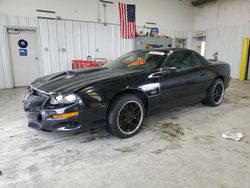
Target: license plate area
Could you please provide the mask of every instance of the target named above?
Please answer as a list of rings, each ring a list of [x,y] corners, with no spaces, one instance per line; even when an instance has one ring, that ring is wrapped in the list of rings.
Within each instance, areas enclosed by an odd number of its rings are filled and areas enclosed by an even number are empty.
[[[42,118],[41,114],[33,113],[27,113],[28,121],[28,126],[34,128],[41,128],[41,124],[40,124],[42,120]]]
[[[27,113],[28,118],[29,122],[38,123],[40,123],[42,121],[42,117],[41,114],[33,113]]]

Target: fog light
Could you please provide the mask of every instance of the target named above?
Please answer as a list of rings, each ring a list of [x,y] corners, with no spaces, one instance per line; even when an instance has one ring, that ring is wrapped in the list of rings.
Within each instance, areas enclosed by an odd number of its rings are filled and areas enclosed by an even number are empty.
[[[79,112],[70,112],[72,113],[60,114],[56,114],[52,116],[54,120],[55,119],[63,119],[75,117],[79,115]]]

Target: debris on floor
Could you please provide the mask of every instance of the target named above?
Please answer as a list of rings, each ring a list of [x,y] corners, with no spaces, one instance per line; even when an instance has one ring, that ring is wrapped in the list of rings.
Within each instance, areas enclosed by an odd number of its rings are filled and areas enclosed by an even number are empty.
[[[240,141],[243,137],[243,133],[234,133],[226,132],[222,134],[222,137],[228,139],[235,140],[236,141]]]
[[[162,123],[155,123],[154,128],[153,126],[153,130],[154,132],[158,132],[165,138],[171,139],[175,138],[180,139],[184,134],[183,128],[178,124],[171,122],[164,122]]]
[[[171,123],[165,123],[163,124],[162,125],[163,133],[168,134],[172,137],[176,137],[183,136],[184,134],[183,130],[182,126],[181,128],[179,124]]]

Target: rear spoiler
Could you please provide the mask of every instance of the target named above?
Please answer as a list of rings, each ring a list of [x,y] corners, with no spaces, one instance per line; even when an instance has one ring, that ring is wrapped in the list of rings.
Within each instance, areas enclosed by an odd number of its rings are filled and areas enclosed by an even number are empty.
[[[213,59],[208,59],[209,61],[214,62],[221,62],[219,60]]]

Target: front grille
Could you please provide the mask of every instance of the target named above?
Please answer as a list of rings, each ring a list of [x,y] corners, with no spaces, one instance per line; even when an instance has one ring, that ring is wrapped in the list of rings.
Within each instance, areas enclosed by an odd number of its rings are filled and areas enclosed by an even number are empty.
[[[47,98],[51,96],[45,92],[39,90],[31,86],[28,88],[28,92],[32,95],[39,96]]]
[[[40,111],[45,104],[50,98],[50,96],[49,95],[42,92],[38,90],[37,90],[31,86],[31,87],[28,88],[29,97],[28,98],[24,103],[24,107],[25,111],[34,112],[40,112]]]
[[[28,92],[33,95],[36,95],[37,96],[41,94],[41,92],[40,92],[31,86],[28,88]]]

